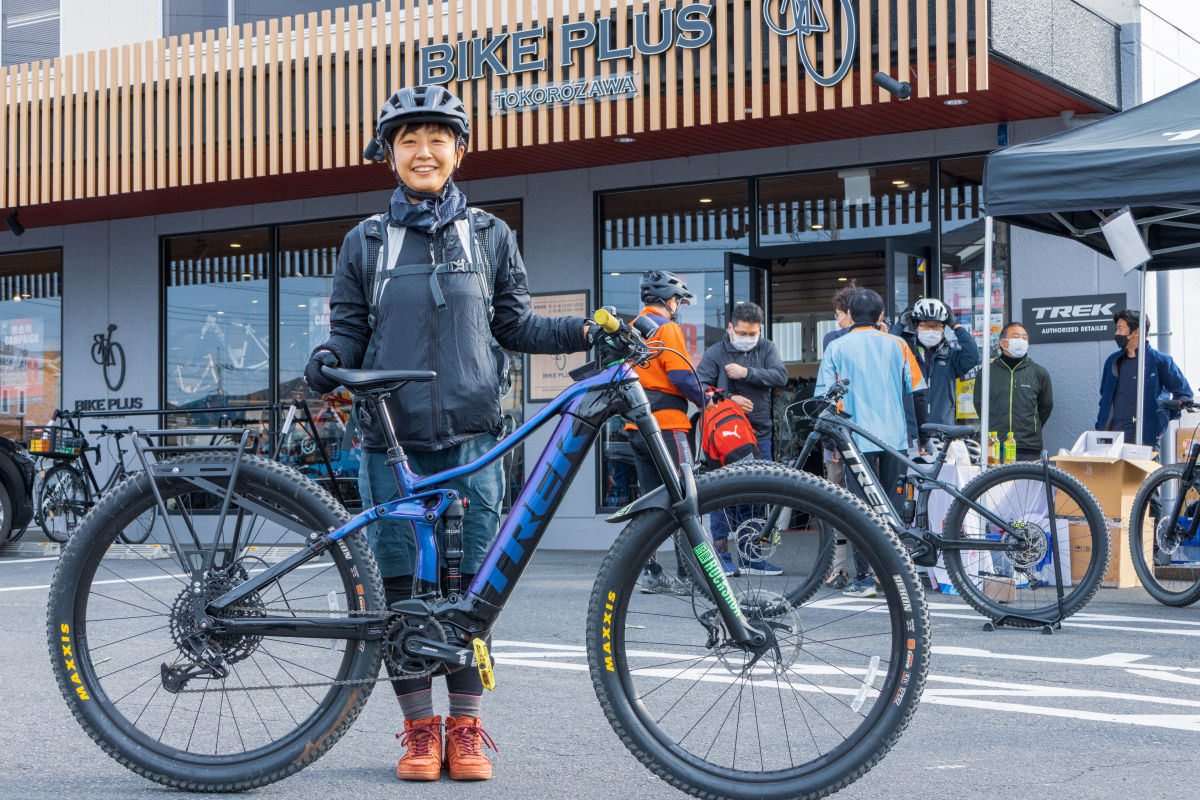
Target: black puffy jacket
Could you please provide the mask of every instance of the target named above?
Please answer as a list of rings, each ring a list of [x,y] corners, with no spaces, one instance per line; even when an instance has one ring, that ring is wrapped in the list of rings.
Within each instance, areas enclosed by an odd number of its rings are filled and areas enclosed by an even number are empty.
[[[437,371],[436,381],[409,384],[387,400],[398,440],[406,448],[429,451],[446,448],[497,428],[501,417],[499,384],[490,344],[491,335],[507,350],[531,353],[566,353],[586,350],[582,319],[574,317],[550,318],[531,314],[526,271],[511,229],[488,213],[484,225],[490,225],[497,259],[492,306],[495,312],[489,326],[487,307],[478,273],[461,271],[439,272],[437,278],[447,306],[438,309],[431,290],[429,272],[391,278],[384,288],[377,312],[373,363],[363,364],[371,334],[362,275],[362,250],[356,229],[346,235],[339,254],[330,302],[331,337],[321,346],[335,353],[342,367]],[[454,218],[440,221],[432,234],[422,229],[408,227],[396,265],[429,264],[468,259],[453,221],[467,216],[465,209]],[[380,431],[367,429],[363,436],[365,450],[386,450]]]

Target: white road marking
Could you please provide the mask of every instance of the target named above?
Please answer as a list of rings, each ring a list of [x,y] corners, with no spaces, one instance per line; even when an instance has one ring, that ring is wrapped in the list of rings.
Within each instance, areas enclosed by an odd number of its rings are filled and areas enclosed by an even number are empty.
[[[1200,732],[1200,713],[1117,713],[1004,701],[995,698],[1094,700],[1109,704],[1113,701],[1200,710],[1200,699],[1130,692],[1115,692],[1050,684],[1033,684],[983,680],[940,673],[928,675],[921,702],[937,705],[1146,727],[1153,727]],[[1120,668],[1140,676],[1191,685],[1200,685],[1200,680],[1176,674],[1182,667],[1128,666],[1149,656],[1139,654],[1115,653],[1080,659],[1021,656],[968,648],[935,648],[933,652],[951,656],[1041,661],[1079,666]],[[588,669],[585,657],[583,662],[561,660],[576,656],[586,656],[586,648],[579,646],[512,640],[495,640],[492,651],[498,663],[503,665],[582,672]],[[690,669],[681,674],[670,669],[636,669],[637,674],[688,679],[703,676],[706,681],[728,681],[733,676],[717,676]],[[806,675],[862,672],[857,669],[796,667]],[[633,657],[680,657],[680,653],[648,651],[629,651]],[[844,694],[852,692],[846,688],[813,685],[813,690]],[[705,656],[696,656],[698,662],[712,660]],[[963,768],[959,764],[937,768]]]
[[[0,566],[12,564],[21,564],[43,562],[54,562],[58,560],[59,556],[45,556],[41,557],[21,559],[6,559],[0,558]]]
[[[147,582],[172,579],[181,582],[185,582],[184,576],[175,574],[161,574],[134,578],[110,579],[93,581],[91,585],[100,585]],[[0,592],[6,592],[32,590],[45,590],[50,588],[50,584],[41,584],[37,585],[31,585],[8,587],[0,587]],[[334,566],[330,563],[321,562],[314,564],[303,564],[293,568],[297,570]],[[251,570],[249,574],[256,574],[266,570]]]

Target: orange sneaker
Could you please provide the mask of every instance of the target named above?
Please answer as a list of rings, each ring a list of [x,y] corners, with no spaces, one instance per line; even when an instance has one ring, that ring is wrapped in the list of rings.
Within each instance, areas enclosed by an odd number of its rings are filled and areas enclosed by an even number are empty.
[[[403,780],[415,780],[434,781],[439,779],[442,769],[442,718],[438,716],[415,720],[405,719],[405,732],[396,735],[407,749],[397,766],[397,778]]]
[[[480,718],[467,716],[446,718],[446,747],[445,759],[452,780],[486,780],[492,778],[492,764],[482,751],[484,744],[496,752],[494,741],[482,728]]]

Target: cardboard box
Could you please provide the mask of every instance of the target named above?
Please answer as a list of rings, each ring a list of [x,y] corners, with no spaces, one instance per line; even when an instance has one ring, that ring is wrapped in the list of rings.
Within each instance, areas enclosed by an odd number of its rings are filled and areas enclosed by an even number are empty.
[[[1014,577],[1010,577],[994,575],[985,575],[981,573],[982,587],[985,595],[993,601],[1003,603],[1011,603],[1016,601],[1016,581]]]
[[[1080,456],[1057,456],[1052,459],[1055,465],[1080,480],[1095,496],[1108,523],[1111,546],[1110,566],[1103,582],[1104,587],[1130,588],[1139,585],[1129,552],[1128,524],[1130,511],[1134,497],[1145,478],[1161,466],[1154,461]],[[1091,555],[1089,541],[1084,535],[1085,527],[1080,523],[1079,530],[1071,533],[1072,555],[1071,561],[1073,580],[1081,576]]]

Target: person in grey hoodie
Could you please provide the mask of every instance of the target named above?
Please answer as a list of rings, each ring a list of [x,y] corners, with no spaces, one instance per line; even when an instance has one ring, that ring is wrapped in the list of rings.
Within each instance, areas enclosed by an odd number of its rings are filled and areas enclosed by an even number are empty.
[[[716,387],[727,391],[731,398],[745,413],[753,428],[764,459],[771,460],[773,455],[772,444],[773,436],[771,390],[785,386],[788,379],[787,371],[775,345],[761,335],[764,318],[762,308],[750,301],[735,306],[723,339],[706,349],[697,368],[697,374],[702,385]]]

